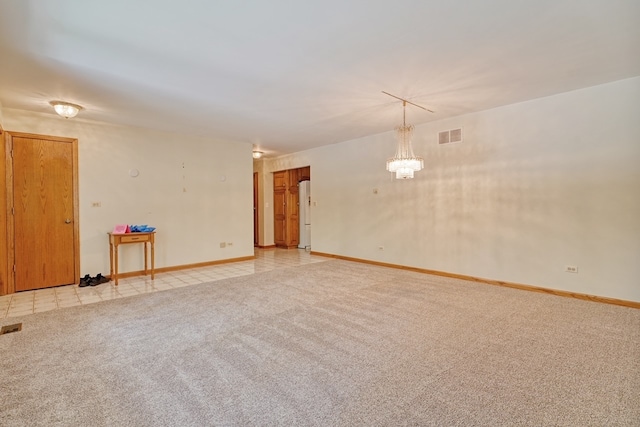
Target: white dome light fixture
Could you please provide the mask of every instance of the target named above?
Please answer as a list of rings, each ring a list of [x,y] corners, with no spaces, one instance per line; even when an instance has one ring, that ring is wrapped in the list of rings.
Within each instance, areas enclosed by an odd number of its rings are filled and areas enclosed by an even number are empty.
[[[264,153],[260,151],[254,150],[252,153],[253,158],[256,159],[260,159],[262,157]]]
[[[66,102],[60,101],[51,101],[50,103],[53,107],[57,114],[67,119],[75,117],[79,111],[83,109],[81,106],[74,104]]]

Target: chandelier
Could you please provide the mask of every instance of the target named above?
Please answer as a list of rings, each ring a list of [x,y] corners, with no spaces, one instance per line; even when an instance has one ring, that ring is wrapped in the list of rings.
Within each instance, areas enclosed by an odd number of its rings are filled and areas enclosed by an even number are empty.
[[[423,169],[424,165],[422,157],[416,156],[413,151],[411,142],[414,126],[406,124],[406,104],[409,103],[425,110],[434,112],[423,107],[383,91],[383,93],[403,101],[403,125],[396,127],[397,139],[397,146],[395,156],[387,160],[387,164],[386,169],[391,172],[396,174],[396,179],[409,179],[414,178],[414,173]]]

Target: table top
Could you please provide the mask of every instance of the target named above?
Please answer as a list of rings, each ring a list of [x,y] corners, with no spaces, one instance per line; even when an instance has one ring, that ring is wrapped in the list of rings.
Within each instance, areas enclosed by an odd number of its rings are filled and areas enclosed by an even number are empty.
[[[157,231],[153,231],[149,232],[136,232],[122,233],[118,233],[108,232],[107,234],[116,236],[133,235],[142,235],[155,234],[156,232]]]

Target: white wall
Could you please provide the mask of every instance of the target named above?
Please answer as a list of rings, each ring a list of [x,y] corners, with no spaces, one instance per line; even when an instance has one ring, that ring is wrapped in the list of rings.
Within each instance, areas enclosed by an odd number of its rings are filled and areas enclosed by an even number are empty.
[[[4,108],[4,130],[78,138],[79,144],[79,187],[81,274],[109,273],[108,233],[116,223],[145,224],[157,227],[156,244],[156,267],[170,267],[253,255],[252,184],[252,145],[170,133],[84,121],[80,118],[66,120],[57,116]],[[125,245],[120,247],[120,272],[144,269],[141,245]],[[140,171],[139,177],[132,178],[128,172],[134,168]],[[233,242],[232,246],[220,249],[220,242]],[[92,207],[92,202],[100,202],[102,207]]]
[[[385,169],[385,160],[395,152],[394,136],[391,132],[306,151],[271,161],[270,170],[287,169],[283,165],[311,164],[312,199],[318,204],[312,209],[312,247],[314,251],[608,297],[640,302],[640,77],[621,81],[417,126],[414,139],[414,151],[425,158],[425,170],[418,172],[414,180],[395,180]],[[437,131],[463,127],[464,143],[437,145]],[[564,273],[565,265],[578,265],[579,274]]]

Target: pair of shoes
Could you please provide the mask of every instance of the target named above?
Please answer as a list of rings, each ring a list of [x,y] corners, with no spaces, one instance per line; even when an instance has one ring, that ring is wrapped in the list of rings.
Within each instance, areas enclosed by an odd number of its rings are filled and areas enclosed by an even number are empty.
[[[82,278],[81,278],[79,283],[79,287],[94,286],[96,286],[100,284],[109,282],[111,278],[103,276],[101,273],[97,273],[99,274],[92,278],[89,274],[87,274]]]
[[[80,279],[79,283],[79,287],[83,287],[90,286],[91,284],[92,279],[90,275],[88,274],[87,274],[82,278]]]

